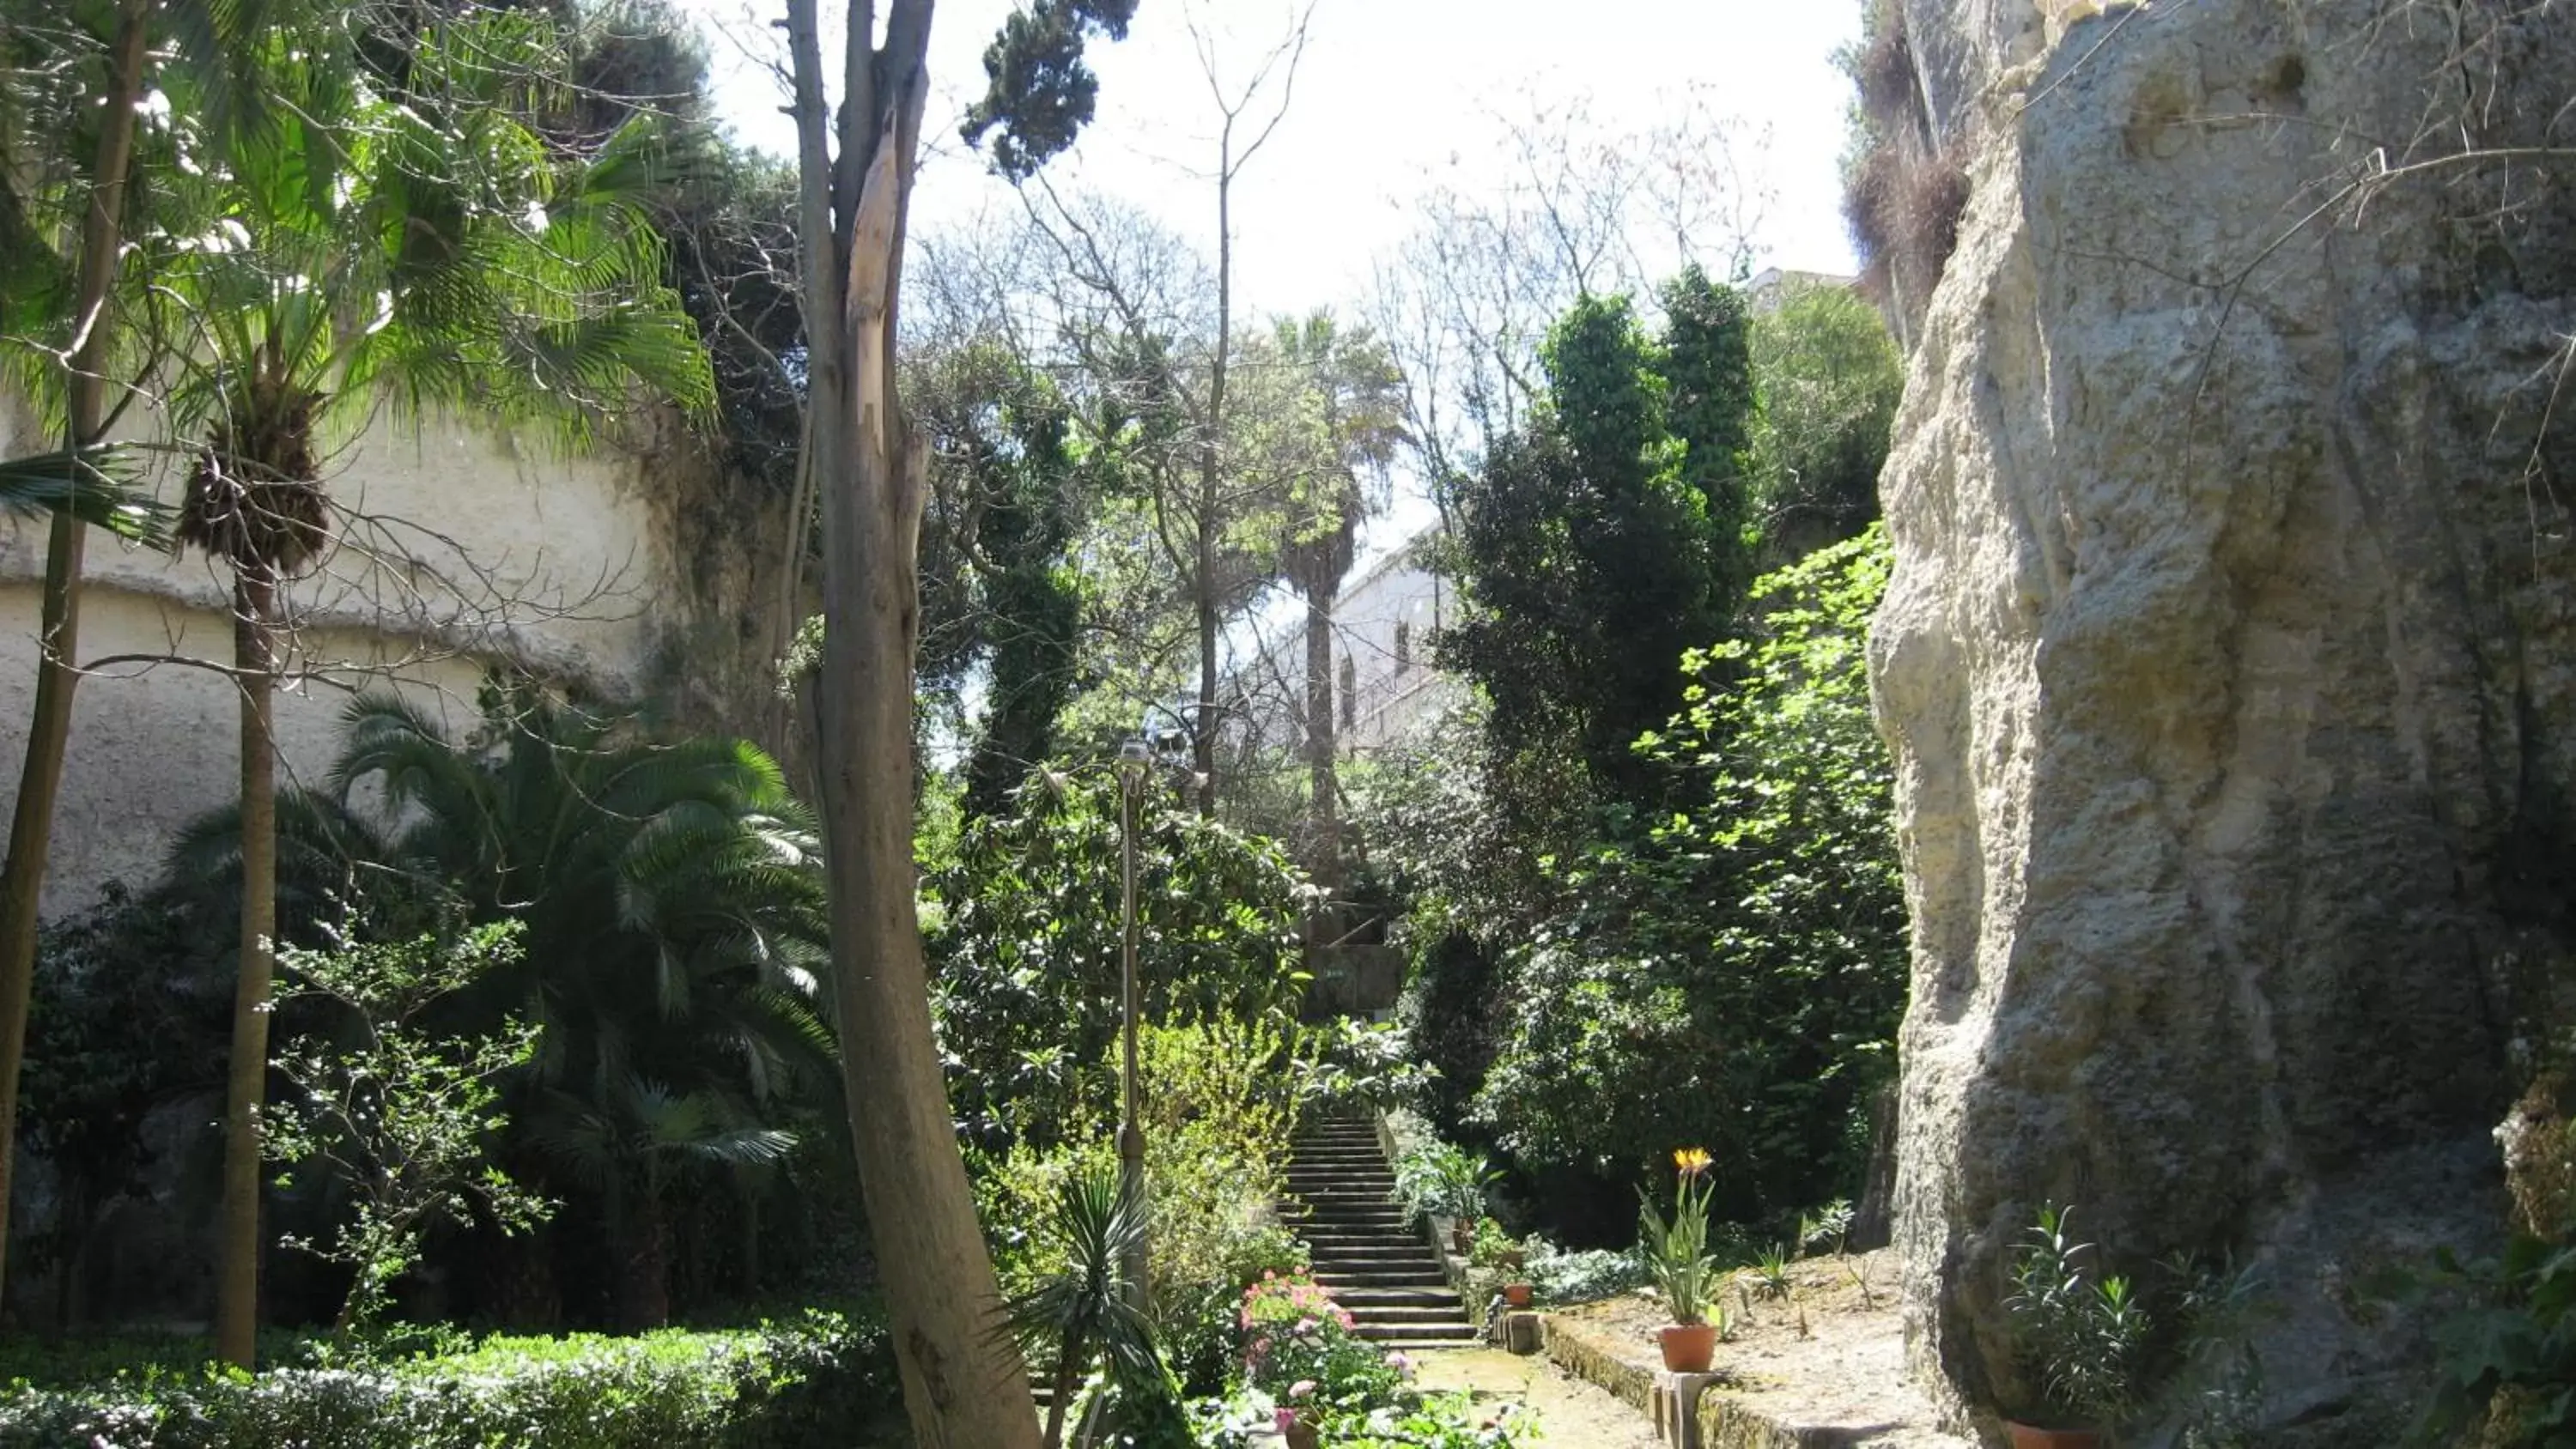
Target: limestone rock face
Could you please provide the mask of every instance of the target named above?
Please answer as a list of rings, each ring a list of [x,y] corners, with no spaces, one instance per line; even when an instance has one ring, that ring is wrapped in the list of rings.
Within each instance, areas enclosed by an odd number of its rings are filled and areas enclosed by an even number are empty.
[[[2576,380],[2560,394],[2576,329],[2576,163],[2468,162],[2462,147],[2575,147],[2576,10],[2488,0],[2215,0],[2096,9],[2013,0],[1907,0],[1928,104],[1964,137],[1974,192],[1917,345],[1884,492],[1897,569],[1872,642],[1881,718],[1893,750],[1914,935],[1913,999],[1903,1031],[1897,1219],[1914,1354],[1963,1412],[2012,1384],[2001,1314],[2003,1253],[2043,1200],[2078,1203],[2077,1227],[2127,1270],[2174,1250],[2255,1260],[2275,1309],[2263,1333],[2270,1444],[2383,1444],[2424,1360],[2420,1323],[2368,1301],[2372,1274],[2496,1236],[2506,1214],[2492,1131],[2514,1091],[2516,1036],[2544,1005],[2532,986],[2569,967],[2576,856]]]

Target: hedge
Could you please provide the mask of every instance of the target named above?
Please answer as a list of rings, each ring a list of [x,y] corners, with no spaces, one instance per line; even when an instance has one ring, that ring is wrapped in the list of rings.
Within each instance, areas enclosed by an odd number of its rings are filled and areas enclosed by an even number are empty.
[[[795,1323],[737,1332],[663,1331],[636,1337],[494,1338],[461,1352],[335,1367],[280,1368],[260,1373],[149,1368],[86,1384],[40,1386],[21,1379],[0,1390],[0,1449],[505,1449],[540,1445],[547,1449],[773,1449],[852,1440],[870,1425],[898,1422],[900,1390],[883,1323],[812,1311]]]

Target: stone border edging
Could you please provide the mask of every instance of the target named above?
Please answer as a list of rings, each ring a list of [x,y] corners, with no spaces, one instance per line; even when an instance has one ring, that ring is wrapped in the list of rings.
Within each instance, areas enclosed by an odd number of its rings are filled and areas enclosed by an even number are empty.
[[[1653,1422],[1658,1371],[1620,1357],[1603,1342],[1597,1330],[1558,1313],[1542,1315],[1546,1357],[1574,1376],[1604,1389]],[[1726,1394],[1720,1384],[1711,1383],[1700,1396],[1697,1407],[1698,1449],[1849,1449],[1855,1442],[1847,1432],[1835,1429],[1810,1430],[1779,1423]]]

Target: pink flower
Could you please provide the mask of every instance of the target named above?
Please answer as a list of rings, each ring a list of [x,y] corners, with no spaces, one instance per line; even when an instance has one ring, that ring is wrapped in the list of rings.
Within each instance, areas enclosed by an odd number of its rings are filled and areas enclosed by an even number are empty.
[[[1317,1386],[1314,1380],[1308,1379],[1302,1379],[1291,1385],[1288,1395],[1292,1398],[1302,1398],[1314,1392]]]
[[[1274,1427],[1283,1436],[1296,1423],[1296,1410],[1289,1407],[1276,1407],[1274,1411]]]

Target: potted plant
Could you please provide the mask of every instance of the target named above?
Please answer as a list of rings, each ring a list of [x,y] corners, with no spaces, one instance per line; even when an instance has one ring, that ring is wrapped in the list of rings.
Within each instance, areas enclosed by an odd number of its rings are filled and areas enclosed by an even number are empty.
[[[1658,1210],[1653,1198],[1641,1188],[1640,1249],[1652,1278],[1674,1321],[1657,1332],[1666,1370],[1703,1374],[1709,1368],[1719,1333],[1705,1318],[1716,1262],[1707,1249],[1707,1214],[1710,1185],[1705,1179],[1712,1160],[1704,1150],[1689,1147],[1673,1153],[1677,1176],[1673,1209],[1668,1218]]]
[[[2135,1410],[2137,1366],[2149,1324],[2124,1277],[2098,1276],[2088,1261],[2094,1246],[2071,1240],[2070,1211],[2043,1205],[2035,1225],[2013,1253],[2010,1269],[2013,1290],[2004,1300],[2017,1359],[2036,1383],[2041,1397],[2031,1421],[2006,1417],[2015,1449],[2094,1449]]]
[[[1469,1253],[1471,1266],[1517,1270],[1524,1265],[1525,1255],[1521,1245],[1507,1234],[1494,1219],[1487,1217],[1477,1221]]]
[[[1515,1309],[1524,1309],[1530,1306],[1533,1294],[1532,1285],[1526,1281],[1514,1279],[1506,1281],[1502,1288],[1506,1306]]]

